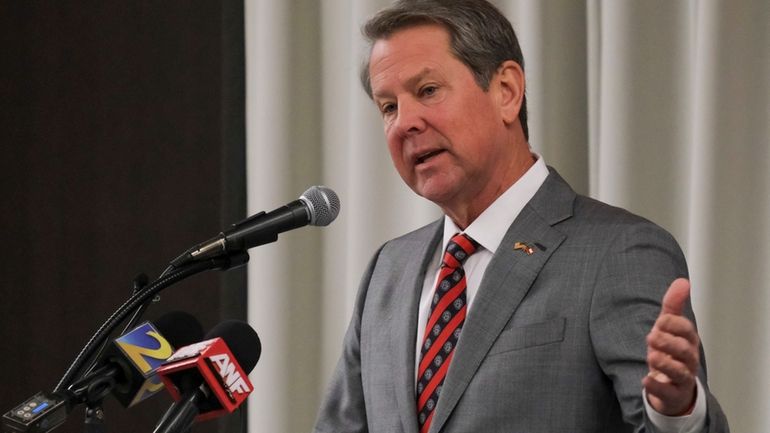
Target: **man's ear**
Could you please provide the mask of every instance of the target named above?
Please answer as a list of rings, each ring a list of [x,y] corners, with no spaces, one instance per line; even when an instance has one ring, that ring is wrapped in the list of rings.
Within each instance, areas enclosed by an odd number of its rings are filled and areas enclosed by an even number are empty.
[[[525,77],[524,72],[519,64],[512,60],[507,60],[500,65],[494,78],[497,82],[499,86],[501,117],[507,126],[517,121],[524,96],[525,88]]]

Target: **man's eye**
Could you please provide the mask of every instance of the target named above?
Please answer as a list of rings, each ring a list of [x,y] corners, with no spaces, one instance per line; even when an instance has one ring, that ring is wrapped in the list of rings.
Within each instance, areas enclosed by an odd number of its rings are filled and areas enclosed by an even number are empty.
[[[381,106],[381,113],[386,114],[392,113],[396,109],[396,105],[392,103],[386,103]]]
[[[430,86],[426,86],[421,89],[421,92],[423,96],[430,96],[436,93],[438,89],[437,86],[429,85]]]

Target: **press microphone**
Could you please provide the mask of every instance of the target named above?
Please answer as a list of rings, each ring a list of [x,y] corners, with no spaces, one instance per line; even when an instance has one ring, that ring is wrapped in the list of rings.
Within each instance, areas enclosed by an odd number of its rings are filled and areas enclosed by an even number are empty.
[[[155,428],[154,433],[170,433],[187,431],[194,421],[209,420],[234,411],[242,404],[254,388],[247,377],[256,364],[261,354],[261,344],[257,333],[246,322],[231,320],[220,323],[206,335],[207,340],[178,349],[165,364],[158,369],[158,373],[175,401]]]
[[[84,382],[88,383],[107,378],[115,380],[111,391],[114,397],[125,407],[133,406],[160,391],[164,386],[156,373],[157,369],[171,356],[176,348],[183,347],[201,339],[203,335],[202,326],[195,317],[185,312],[176,311],[165,314],[156,320],[144,323],[114,340],[103,357],[99,367],[82,379],[73,384],[70,389]]]
[[[239,252],[243,252],[253,247],[276,241],[280,233],[307,225],[320,226],[326,226],[336,219],[340,209],[340,202],[336,193],[329,188],[322,186],[312,186],[297,199],[268,213],[260,212],[234,225],[217,236],[193,247],[172,261],[171,266],[175,268],[186,263]]]
[[[163,388],[163,384],[155,374],[158,367],[173,354],[174,347],[181,347],[199,340],[203,334],[200,322],[189,314],[182,312],[170,312],[151,322],[146,322],[112,341],[95,369],[74,383],[65,391],[57,393],[40,392],[26,400],[3,416],[4,431],[45,433],[64,423],[69,412],[78,404],[90,401],[99,401],[111,393],[125,407],[131,406],[155,394]]]

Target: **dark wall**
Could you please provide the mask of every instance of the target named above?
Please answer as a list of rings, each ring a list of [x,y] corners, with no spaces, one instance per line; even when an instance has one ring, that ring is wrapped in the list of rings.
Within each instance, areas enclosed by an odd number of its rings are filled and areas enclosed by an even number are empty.
[[[3,343],[0,371],[0,411],[4,412],[38,391],[52,389],[89,336],[130,293],[132,278],[142,271],[154,279],[173,257],[245,215],[243,3],[225,0],[202,2],[163,1],[95,2],[4,2],[0,16],[0,128],[1,134],[0,291],[0,337]],[[169,310],[184,310],[197,316],[207,330],[224,318],[245,318],[245,270],[200,275],[167,290],[145,316],[152,319]],[[171,400],[164,395],[126,411],[110,400],[105,407],[110,432],[150,431]],[[78,409],[58,432],[82,432],[82,411]],[[238,432],[239,415],[219,429]],[[218,431],[216,422],[194,428],[195,432]]]

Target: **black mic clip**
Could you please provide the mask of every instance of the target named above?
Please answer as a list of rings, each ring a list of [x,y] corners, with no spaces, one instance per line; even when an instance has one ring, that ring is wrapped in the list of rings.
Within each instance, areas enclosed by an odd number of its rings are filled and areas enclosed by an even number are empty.
[[[186,264],[213,258],[226,258],[224,264],[217,267],[218,269],[223,270],[231,269],[242,265],[248,262],[249,258],[246,249],[240,250],[235,250],[228,247],[227,237],[227,233],[236,228],[238,224],[234,224],[232,228],[226,232],[221,233],[215,237],[199,244],[189,249],[171,261],[169,267],[176,269]],[[277,241],[277,233],[272,240],[266,240],[266,243]]]
[[[248,263],[250,257],[247,251],[243,250],[244,251],[230,251],[226,257],[212,258],[212,263],[214,263],[213,269],[217,269],[223,271],[239,267]]]
[[[214,257],[221,256],[229,256],[230,258],[228,265],[219,269],[223,270],[230,269],[247,263],[249,258],[245,248],[236,249],[230,244],[228,244],[228,234],[238,231],[244,226],[267,213],[262,211],[234,224],[233,223],[229,229],[210,239],[193,246],[170,262],[171,268],[177,268],[186,263],[203,260]],[[275,242],[278,237],[278,233],[265,235],[264,243]]]

